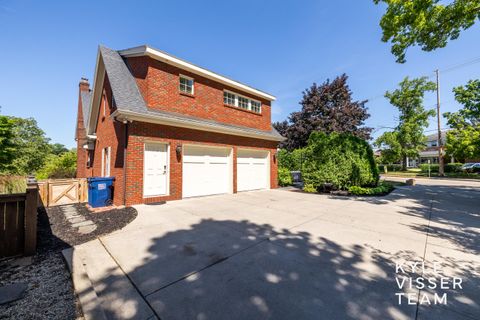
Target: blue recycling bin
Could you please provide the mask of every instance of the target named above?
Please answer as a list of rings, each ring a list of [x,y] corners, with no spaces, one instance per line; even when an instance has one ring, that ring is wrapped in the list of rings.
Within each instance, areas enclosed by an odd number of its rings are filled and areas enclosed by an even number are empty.
[[[114,177],[93,177],[87,179],[88,183],[88,202],[91,207],[95,208],[100,207],[107,206],[112,204],[113,187],[113,183],[115,179]]]

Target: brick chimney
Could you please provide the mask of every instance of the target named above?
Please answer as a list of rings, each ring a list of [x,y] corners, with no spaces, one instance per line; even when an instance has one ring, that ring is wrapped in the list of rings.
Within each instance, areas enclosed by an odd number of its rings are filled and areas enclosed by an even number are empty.
[[[82,91],[88,91],[90,90],[90,86],[89,82],[87,78],[82,77],[79,83],[79,90]]]
[[[87,176],[87,172],[86,163],[88,155],[88,151],[83,148],[84,145],[87,141],[86,137],[85,120],[83,116],[83,110],[86,106],[82,106],[82,92],[90,92],[90,85],[87,79],[82,77],[79,83],[78,110],[77,108],[77,119],[76,132],[75,137],[77,141],[77,167],[76,178],[82,178]]]

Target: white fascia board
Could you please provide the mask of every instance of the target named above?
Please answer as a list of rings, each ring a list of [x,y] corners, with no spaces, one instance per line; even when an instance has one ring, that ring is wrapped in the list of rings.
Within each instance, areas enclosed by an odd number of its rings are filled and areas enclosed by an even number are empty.
[[[125,120],[152,123],[185,128],[204,131],[247,137],[273,141],[282,141],[286,139],[282,137],[276,137],[271,135],[245,131],[241,129],[231,128],[225,128],[219,127],[214,124],[204,123],[197,123],[187,120],[167,118],[160,115],[156,116],[152,115],[123,110],[122,111],[116,110],[111,116],[121,121]]]
[[[119,51],[120,55],[128,57],[134,57],[147,55],[155,59],[191,72],[221,83],[225,84],[231,87],[251,94],[258,97],[261,97],[270,101],[275,101],[277,97],[264,92],[218,74],[180,59],[159,50],[146,46],[137,47]]]
[[[86,127],[87,129],[87,135],[95,133],[96,126],[98,119],[98,114],[99,106],[101,98],[103,91],[103,86],[105,75],[105,67],[103,61],[101,57],[100,50],[98,50],[97,59],[94,77],[94,83],[93,87],[92,96],[90,100],[90,105],[88,119]]]

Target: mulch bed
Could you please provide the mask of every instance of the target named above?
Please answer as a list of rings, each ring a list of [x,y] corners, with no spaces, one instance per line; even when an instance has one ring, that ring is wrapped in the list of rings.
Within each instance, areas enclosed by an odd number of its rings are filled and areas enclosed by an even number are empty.
[[[60,207],[52,207],[45,210],[39,210],[38,221],[38,234],[37,253],[33,257],[4,259],[0,260],[0,286],[20,282],[27,283],[28,287],[23,298],[0,306],[0,319],[84,319],[74,292],[70,274],[65,264],[61,251],[68,247],[92,240],[99,236],[104,235],[124,227],[138,216],[136,210],[132,208],[115,209],[97,213],[90,212],[84,204],[74,204],[80,214],[85,215],[86,219],[95,222],[97,229],[91,233],[83,235],[78,233],[65,218]]]
[[[66,220],[60,206],[52,207],[48,208],[48,215],[53,233],[56,237],[62,241],[67,245],[65,248],[86,242],[94,239],[100,236],[108,234],[112,232],[123,228],[137,217],[137,212],[133,207],[122,208],[114,208],[111,210],[100,212],[93,212],[87,209],[86,204],[72,204],[80,214],[86,218],[84,219],[93,221],[97,227],[94,231],[88,234],[81,234],[76,232],[76,228],[72,228],[70,222]]]

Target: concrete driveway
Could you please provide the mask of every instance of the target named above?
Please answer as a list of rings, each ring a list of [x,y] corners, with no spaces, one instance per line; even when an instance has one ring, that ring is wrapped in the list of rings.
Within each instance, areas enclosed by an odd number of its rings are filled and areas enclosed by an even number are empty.
[[[480,319],[480,183],[431,180],[419,180],[419,186],[401,187],[387,197],[357,198],[335,197],[282,190],[261,191],[183,200],[160,205],[137,206],[139,217],[123,230],[75,248],[75,252],[94,288],[96,299],[90,299],[90,308],[101,306],[106,318],[217,319]],[[404,278],[430,277],[440,283],[441,276],[450,278],[450,289],[408,288],[408,283],[400,290],[399,283]],[[435,292],[440,299],[447,292],[447,304],[434,304]],[[426,269],[413,269],[407,264],[423,261]],[[461,287],[452,288],[452,276],[462,279]],[[441,270],[432,271],[434,261]],[[407,299],[407,294],[411,294],[411,305]],[[396,271],[396,262],[403,268]]]

